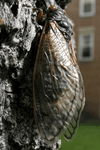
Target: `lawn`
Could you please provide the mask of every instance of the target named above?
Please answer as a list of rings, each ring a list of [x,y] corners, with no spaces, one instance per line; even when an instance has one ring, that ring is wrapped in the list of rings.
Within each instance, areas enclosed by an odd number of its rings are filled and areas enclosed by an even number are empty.
[[[61,150],[100,150],[100,122],[98,121],[88,121],[85,123],[81,123],[77,131],[77,132],[72,141],[68,142],[65,140],[63,136],[62,137],[61,139],[62,143],[61,148],[58,149]]]

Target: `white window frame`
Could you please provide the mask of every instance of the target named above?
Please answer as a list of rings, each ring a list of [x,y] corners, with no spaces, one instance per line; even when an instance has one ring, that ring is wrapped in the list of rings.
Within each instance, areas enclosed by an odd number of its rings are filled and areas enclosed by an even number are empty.
[[[78,47],[78,61],[81,62],[89,62],[94,60],[94,35],[95,37],[94,33],[95,29],[94,27],[87,27],[85,28],[79,28],[79,32]],[[84,45],[82,44],[84,43],[83,40],[83,36],[87,36],[85,35],[90,35],[90,46],[91,50],[90,53],[90,57],[86,57],[82,56],[83,50]]]
[[[91,17],[95,15],[96,7],[96,0],[91,0],[92,5],[91,6],[91,12],[84,12],[84,6],[85,0],[79,0],[79,16],[82,17]]]

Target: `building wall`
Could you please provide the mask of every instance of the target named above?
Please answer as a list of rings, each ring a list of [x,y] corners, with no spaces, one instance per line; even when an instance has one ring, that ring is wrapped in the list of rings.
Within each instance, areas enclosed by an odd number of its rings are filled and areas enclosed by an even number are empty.
[[[73,0],[72,3],[70,3],[66,9],[66,12],[69,17],[74,21],[75,25],[74,30],[75,34],[76,46],[77,56],[78,54],[78,37],[79,33],[78,33],[79,28],[87,27],[90,26],[95,28],[94,33],[95,33],[94,48],[94,60],[90,62],[79,62],[80,70],[81,70],[84,81],[86,94],[86,103],[84,111],[90,114],[95,117],[99,117],[99,109],[100,95],[100,0],[96,0],[96,13],[94,17],[90,17],[82,18],[79,16],[79,0]]]

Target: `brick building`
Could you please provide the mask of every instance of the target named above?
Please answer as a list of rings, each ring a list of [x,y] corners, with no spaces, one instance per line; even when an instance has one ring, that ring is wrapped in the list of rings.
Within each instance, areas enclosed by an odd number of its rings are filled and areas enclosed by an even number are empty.
[[[69,17],[74,21],[75,25],[74,29],[75,35],[76,45],[77,57],[81,72],[84,80],[86,95],[86,99],[87,99],[84,111],[91,115],[95,117],[100,117],[100,74],[100,0],[73,0],[72,3],[70,3],[66,9],[66,12]]]

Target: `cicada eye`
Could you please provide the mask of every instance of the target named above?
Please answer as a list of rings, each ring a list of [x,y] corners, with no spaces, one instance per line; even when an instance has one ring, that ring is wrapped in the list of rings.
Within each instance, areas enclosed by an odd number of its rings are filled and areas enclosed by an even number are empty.
[[[42,21],[44,15],[43,14],[43,10],[39,10],[37,14],[37,21],[38,23]]]
[[[4,20],[2,19],[0,19],[0,25],[3,25],[4,24]]]
[[[49,8],[49,10],[56,10],[57,9],[55,5],[51,5]]]

